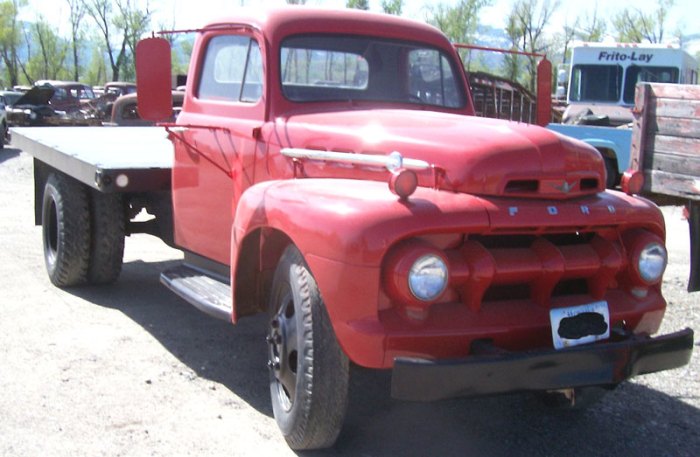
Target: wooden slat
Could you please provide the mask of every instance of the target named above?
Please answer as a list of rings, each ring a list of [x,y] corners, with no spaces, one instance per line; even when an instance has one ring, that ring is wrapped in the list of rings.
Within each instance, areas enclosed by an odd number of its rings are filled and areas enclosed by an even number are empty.
[[[653,92],[653,96],[657,98],[690,99],[691,100],[700,100],[700,86],[695,85],[667,84],[655,83],[653,84],[645,84],[645,86],[649,86]]]
[[[700,118],[689,119],[685,118],[659,117],[655,117],[650,119],[649,120],[648,131],[659,135],[700,139]]]
[[[645,160],[645,169],[695,176],[700,176],[700,157],[693,157],[674,154],[666,154],[657,152]]]
[[[678,118],[700,118],[700,100],[680,99],[676,99],[656,98],[647,105],[647,108],[650,112],[650,116],[660,116]]]
[[[696,200],[700,200],[700,178],[692,176],[676,174],[653,170],[645,170],[645,183],[644,190],[648,192],[674,196]]]
[[[659,153],[666,153],[675,154],[692,157],[700,157],[700,143],[697,139],[672,136],[654,135],[649,135],[646,139],[645,155],[649,155]]]

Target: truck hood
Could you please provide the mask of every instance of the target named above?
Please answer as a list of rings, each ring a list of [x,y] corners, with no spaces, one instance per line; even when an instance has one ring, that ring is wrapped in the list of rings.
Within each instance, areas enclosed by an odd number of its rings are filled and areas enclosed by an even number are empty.
[[[477,195],[565,199],[603,191],[605,186],[605,171],[603,159],[595,149],[583,143],[537,126],[470,116],[424,111],[398,110],[358,110],[294,115],[277,121],[277,131],[283,147],[385,155],[397,150],[406,158],[425,160],[436,169],[419,173],[419,181],[421,185]]]
[[[34,106],[47,105],[56,91],[50,86],[34,86],[24,94],[12,105],[18,107],[23,106]]]

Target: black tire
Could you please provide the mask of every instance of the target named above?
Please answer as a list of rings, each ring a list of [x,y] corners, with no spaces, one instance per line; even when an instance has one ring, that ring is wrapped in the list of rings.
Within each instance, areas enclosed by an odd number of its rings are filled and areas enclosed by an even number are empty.
[[[307,450],[327,448],[333,445],[343,425],[348,400],[349,362],[336,340],[329,318],[316,283],[300,253],[293,245],[285,250],[274,275],[270,305],[270,319],[268,336],[271,398],[275,419],[289,446],[296,450]]]
[[[49,278],[53,284],[59,287],[66,287],[80,285],[86,282],[89,262],[90,244],[90,221],[87,188],[78,182],[64,175],[53,173],[48,178],[45,186],[42,205],[42,223],[44,258]]]
[[[107,194],[91,189],[90,193],[91,237],[90,256],[88,272],[88,282],[95,285],[113,283],[119,276],[122,268],[125,234],[125,216],[122,198],[120,194]]]
[[[618,183],[619,180],[618,177],[617,163],[615,159],[604,157],[607,178],[606,181],[606,188],[610,189],[614,189]]]
[[[0,126],[0,150],[4,149],[5,142],[7,138],[7,135],[8,129],[7,125],[3,122]]]

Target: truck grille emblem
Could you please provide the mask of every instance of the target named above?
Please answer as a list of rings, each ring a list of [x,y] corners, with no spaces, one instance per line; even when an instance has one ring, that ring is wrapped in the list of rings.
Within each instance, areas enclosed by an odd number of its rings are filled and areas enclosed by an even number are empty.
[[[555,189],[560,191],[564,193],[569,193],[575,186],[575,181],[571,184],[567,183],[569,182],[564,181],[564,182],[561,186],[553,185]]]

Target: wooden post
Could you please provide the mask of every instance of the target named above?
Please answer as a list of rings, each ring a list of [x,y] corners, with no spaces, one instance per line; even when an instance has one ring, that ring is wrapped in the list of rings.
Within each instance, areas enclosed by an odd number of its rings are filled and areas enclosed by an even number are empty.
[[[545,57],[538,63],[537,70],[537,102],[536,123],[541,126],[545,126],[550,123],[551,119],[552,107],[551,97],[552,93],[552,67],[550,62]]]

